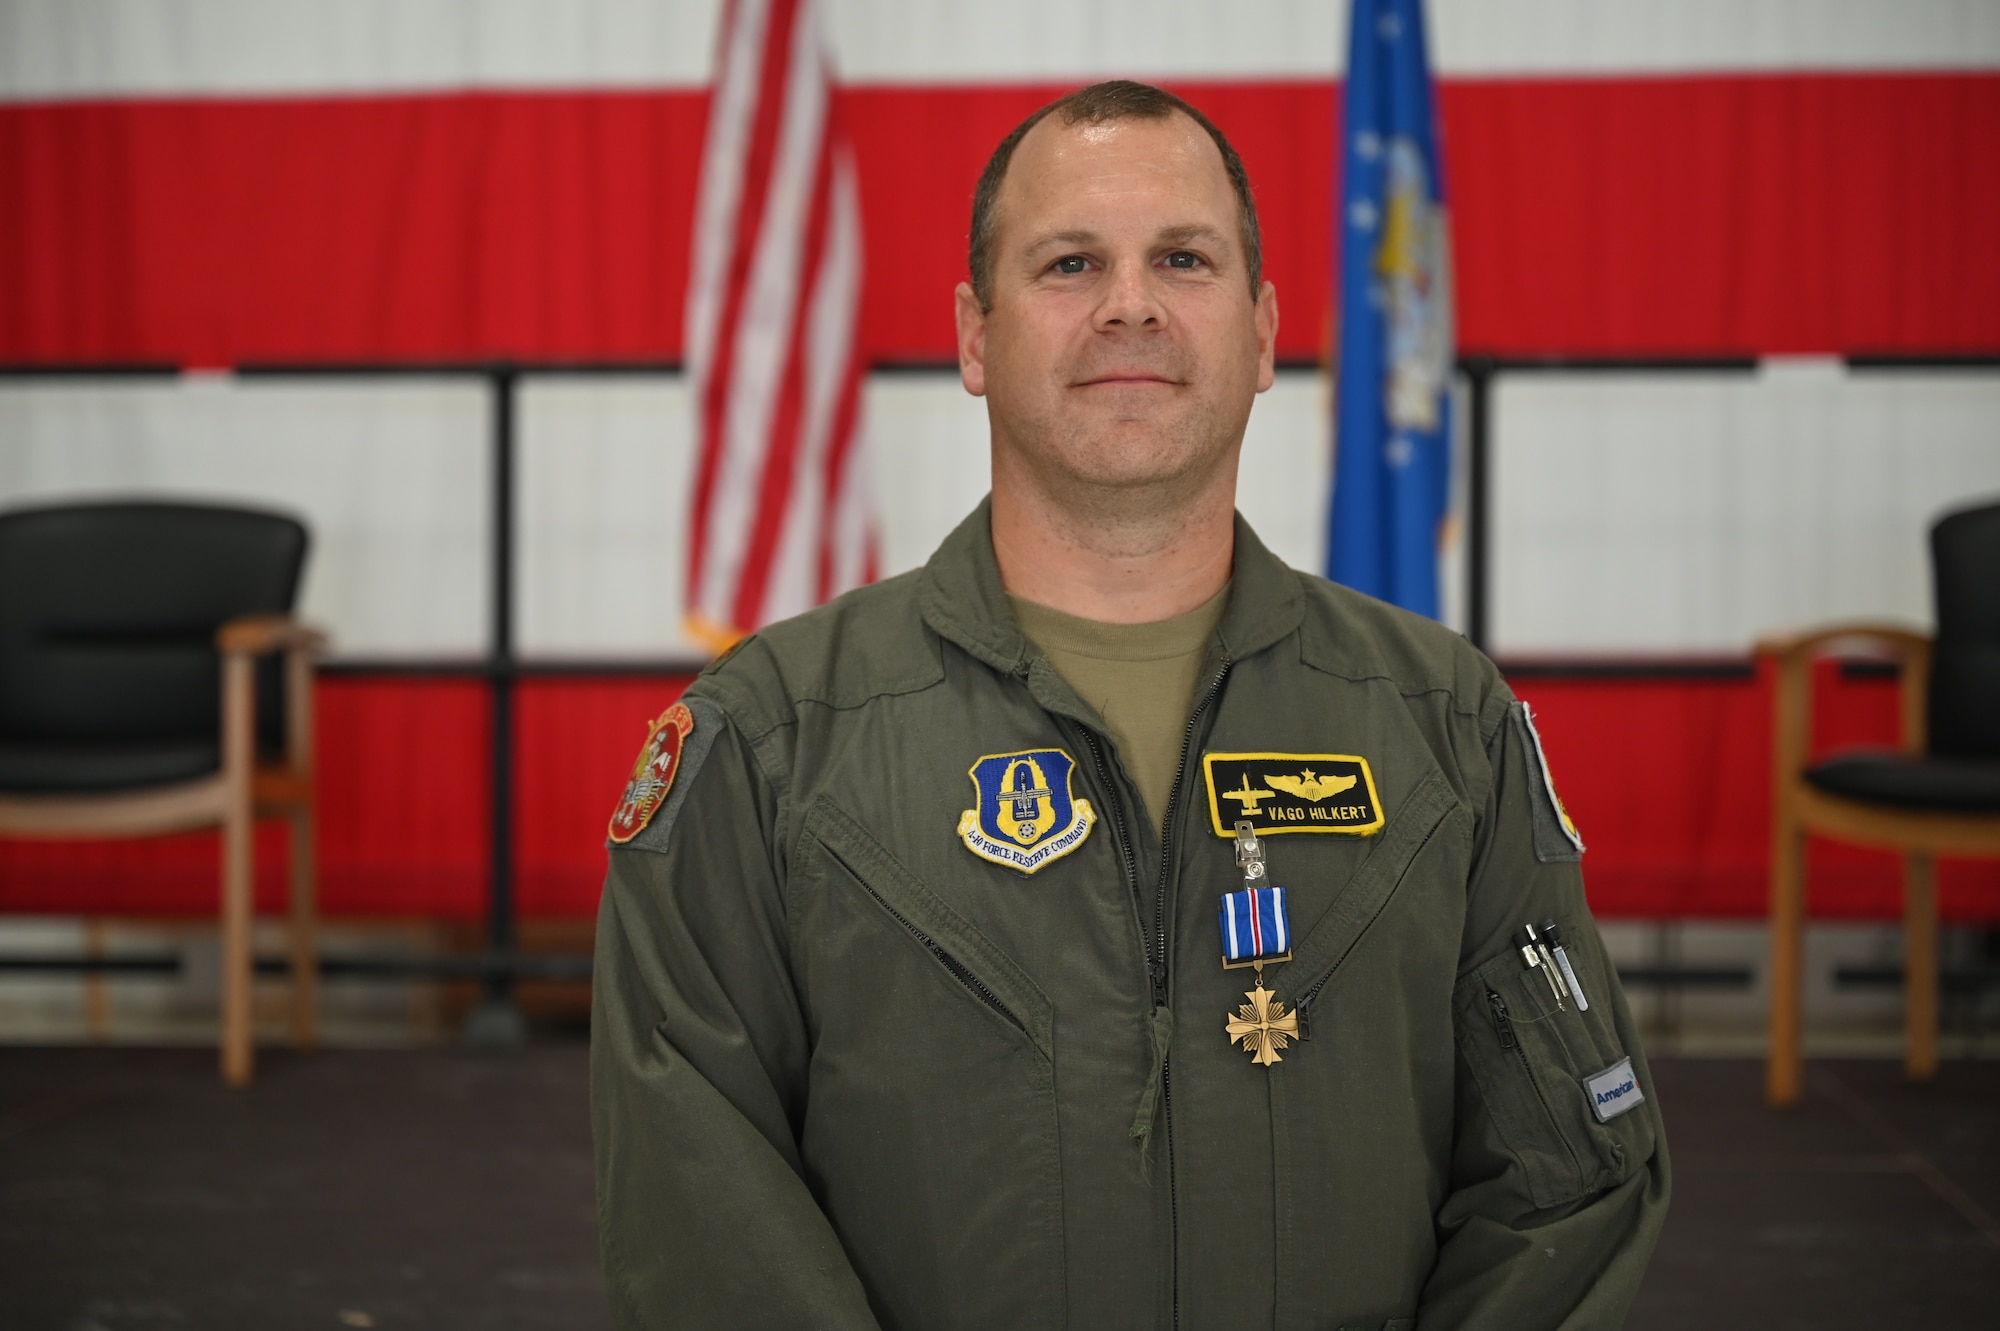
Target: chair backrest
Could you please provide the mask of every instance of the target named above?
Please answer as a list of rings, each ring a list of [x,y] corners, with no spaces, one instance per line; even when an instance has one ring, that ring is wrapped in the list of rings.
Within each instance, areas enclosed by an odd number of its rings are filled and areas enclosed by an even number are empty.
[[[1931,533],[1937,618],[1937,631],[1928,696],[1929,748],[1939,755],[2000,759],[2000,503],[1950,513],[1934,525]]]
[[[246,509],[154,502],[107,502],[21,509],[0,513],[0,738],[38,742],[99,742],[214,739],[219,723],[219,658],[214,641],[217,627],[238,615],[288,613],[295,598],[307,546],[306,528],[289,516]],[[259,732],[263,747],[276,748],[283,731],[276,661],[259,669]]]

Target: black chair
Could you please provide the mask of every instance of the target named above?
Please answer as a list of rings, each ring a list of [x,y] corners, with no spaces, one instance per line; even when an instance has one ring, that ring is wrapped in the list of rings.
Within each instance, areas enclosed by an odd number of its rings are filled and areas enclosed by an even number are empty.
[[[252,830],[256,816],[281,814],[290,818],[294,1029],[302,1048],[314,1042],[316,1011],[311,655],[324,639],[290,619],[308,543],[305,527],[284,515],[223,507],[130,501],[33,508],[0,513],[0,837],[129,837],[218,825],[223,832],[221,1062],[225,1081],[244,1085],[252,1074]]]
[[[1807,833],[1903,852],[1905,859],[1905,997],[1906,1071],[1915,1080],[1935,1072],[1937,1015],[1937,915],[1934,856],[1943,854],[2000,855],[2000,503],[1953,513],[1936,522],[1931,532],[1937,624],[1935,639],[1907,629],[1880,625],[1841,625],[1769,639],[1756,650],[1775,659],[1773,850],[1771,876],[1772,989],[1767,1060],[1767,1098],[1774,1107],[1795,1103],[1800,1089],[1800,952],[1804,910],[1802,871]],[[1813,763],[1808,754],[1813,658],[1857,648],[1898,660],[1903,737],[1900,750],[1848,752]]]

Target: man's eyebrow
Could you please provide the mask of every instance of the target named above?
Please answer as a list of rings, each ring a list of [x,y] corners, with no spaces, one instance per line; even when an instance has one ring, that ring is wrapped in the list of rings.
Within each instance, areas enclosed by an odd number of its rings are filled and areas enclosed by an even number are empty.
[[[1031,255],[1053,247],[1066,246],[1088,246],[1099,242],[1102,236],[1088,229],[1071,229],[1043,234],[1037,237],[1027,245],[1023,253]]]
[[[1155,235],[1158,240],[1169,244],[1186,243],[1196,241],[1221,242],[1226,238],[1224,233],[1210,226],[1203,224],[1185,224],[1164,228]]]
[[[1225,233],[1209,225],[1198,223],[1187,223],[1163,228],[1155,233],[1155,242],[1172,245],[1202,241],[1219,244],[1227,239]],[[1068,229],[1043,234],[1030,242],[1022,252],[1031,256],[1051,248],[1066,246],[1087,246],[1100,243],[1102,239],[1099,233],[1088,229]]]

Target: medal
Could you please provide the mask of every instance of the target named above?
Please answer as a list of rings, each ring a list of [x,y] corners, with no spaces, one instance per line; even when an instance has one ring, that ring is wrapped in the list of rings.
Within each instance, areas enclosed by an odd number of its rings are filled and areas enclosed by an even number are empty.
[[[1254,988],[1243,995],[1249,1001],[1225,1019],[1225,1030],[1232,1044],[1240,1044],[1256,1063],[1268,1067],[1281,1060],[1281,1051],[1299,1036],[1298,1016],[1263,986],[1263,965],[1281,963],[1291,958],[1291,938],[1285,889],[1269,883],[1262,847],[1251,822],[1242,819],[1236,823],[1238,865],[1243,874],[1244,887],[1221,897],[1220,916],[1224,969],[1254,968]]]

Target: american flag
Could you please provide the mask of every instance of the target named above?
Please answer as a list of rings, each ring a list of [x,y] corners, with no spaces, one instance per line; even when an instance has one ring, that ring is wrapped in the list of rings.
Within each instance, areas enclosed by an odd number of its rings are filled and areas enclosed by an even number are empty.
[[[689,631],[717,651],[763,624],[808,608],[876,576],[876,538],[860,419],[860,391],[866,367],[858,337],[862,268],[861,220],[854,162],[831,91],[817,0],[730,0],[725,10],[696,210],[685,339],[696,415],[697,470],[693,499],[687,602]]]

